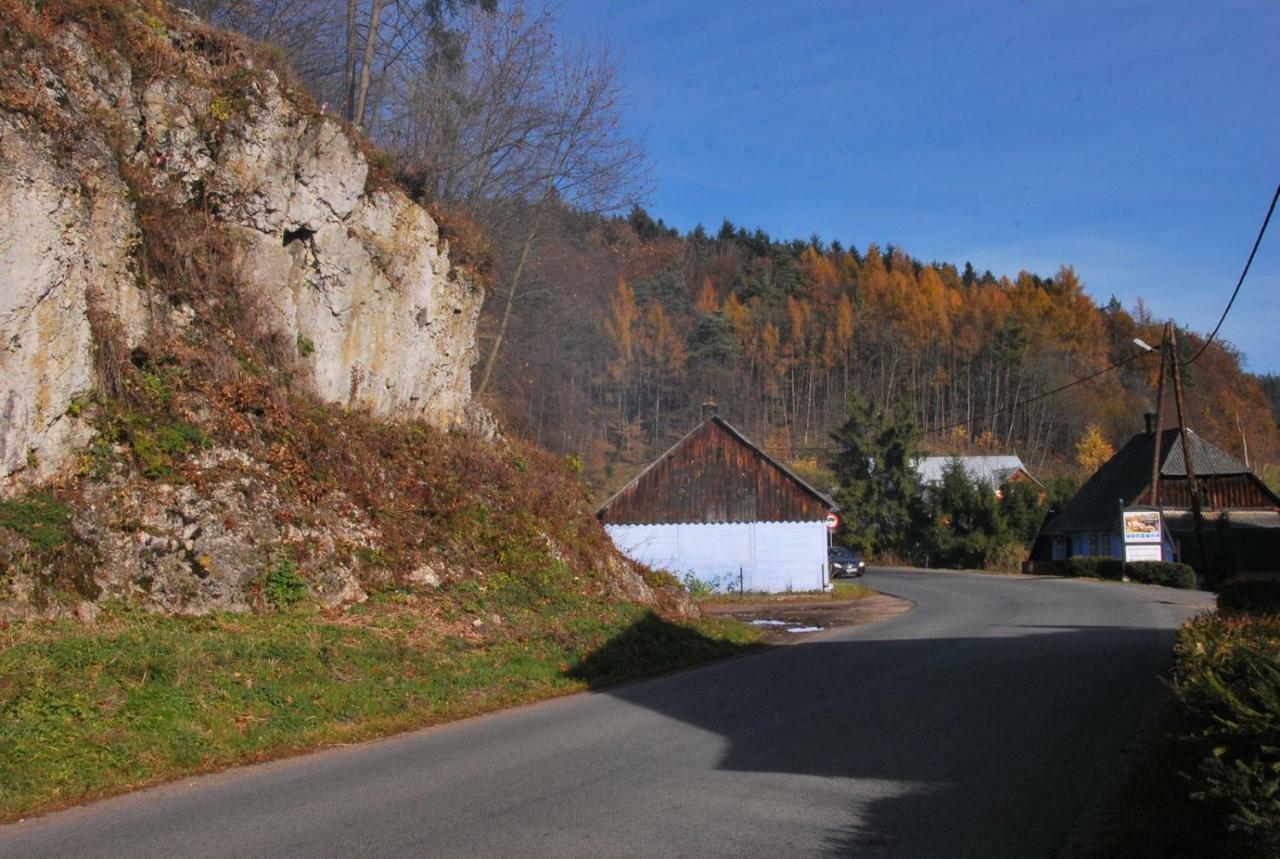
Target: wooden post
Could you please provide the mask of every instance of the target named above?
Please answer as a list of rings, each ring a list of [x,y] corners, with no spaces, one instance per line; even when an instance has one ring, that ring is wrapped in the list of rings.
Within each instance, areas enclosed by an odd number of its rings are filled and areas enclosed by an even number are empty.
[[[1152,507],[1159,507],[1159,479],[1161,463],[1163,400],[1169,350],[1169,340],[1171,323],[1166,323],[1161,342],[1161,355],[1159,376],[1157,389],[1156,412],[1154,431],[1155,436],[1149,502]]]
[[[1121,568],[1122,572],[1121,581],[1126,582],[1129,580],[1127,574],[1127,544],[1125,540],[1124,517],[1125,502],[1123,498],[1118,498],[1119,513],[1121,518],[1121,525],[1120,529],[1121,535]]]
[[[1185,465],[1187,474],[1193,518],[1200,557],[1205,569],[1205,580],[1209,582],[1212,578],[1203,527],[1199,491],[1185,418],[1185,412],[1181,373],[1181,363],[1177,348],[1176,329],[1171,323],[1169,327],[1170,357],[1174,386],[1175,401]]]

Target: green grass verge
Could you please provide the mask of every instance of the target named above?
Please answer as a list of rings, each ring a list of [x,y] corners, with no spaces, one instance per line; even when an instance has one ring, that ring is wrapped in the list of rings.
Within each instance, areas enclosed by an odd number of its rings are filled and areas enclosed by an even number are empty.
[[[856,600],[876,596],[878,592],[860,583],[846,580],[832,580],[832,594],[835,599],[846,600]]]
[[[805,591],[774,593],[758,593],[748,592],[741,595],[736,592],[715,594],[695,598],[699,605],[731,605],[744,602],[756,604],[763,603],[773,603],[812,602],[862,599],[877,595],[876,591],[860,583],[847,580],[832,580],[830,591]]]
[[[677,625],[633,605],[598,603],[554,616],[528,616],[478,632],[439,625],[431,598],[397,591],[346,613],[327,616],[305,608],[271,614],[172,618],[121,609],[108,610],[92,629],[70,622],[12,624],[0,630],[0,821],[189,774],[382,735],[577,691],[743,651],[759,641],[758,631],[730,621],[706,620]]]

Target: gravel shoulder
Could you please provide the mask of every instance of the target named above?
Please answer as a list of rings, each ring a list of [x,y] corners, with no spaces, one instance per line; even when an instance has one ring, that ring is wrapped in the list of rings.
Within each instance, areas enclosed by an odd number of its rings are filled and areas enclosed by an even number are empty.
[[[878,593],[867,598],[834,600],[817,597],[811,600],[796,599],[776,600],[746,598],[742,603],[719,603],[702,606],[704,615],[731,618],[762,627],[765,640],[772,644],[797,644],[829,630],[871,624],[905,613],[913,608],[913,602],[888,595]]]

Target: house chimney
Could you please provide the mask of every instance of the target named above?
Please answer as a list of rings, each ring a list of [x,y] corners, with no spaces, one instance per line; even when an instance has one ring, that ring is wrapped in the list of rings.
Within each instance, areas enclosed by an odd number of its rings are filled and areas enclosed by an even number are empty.
[[[712,400],[709,400],[702,403],[702,415],[704,419],[718,415],[718,406],[716,402]]]
[[[1152,412],[1148,412],[1144,414],[1146,434],[1150,435],[1154,435],[1157,430],[1156,424],[1157,414]]]

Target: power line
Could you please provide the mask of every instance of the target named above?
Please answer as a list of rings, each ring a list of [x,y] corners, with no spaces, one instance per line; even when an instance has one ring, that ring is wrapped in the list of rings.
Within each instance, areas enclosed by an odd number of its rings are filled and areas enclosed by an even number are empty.
[[[929,433],[939,433],[959,427],[970,425],[991,417],[1026,406],[1080,385],[1155,352],[1144,351],[1135,353],[1088,375],[1013,403],[1007,406],[985,412],[965,420],[930,429]],[[791,449],[798,452],[837,451],[844,449],[836,444],[827,446],[797,447]]]
[[[1269,208],[1245,265],[1233,292],[1215,328],[1196,353],[1187,361],[1182,363],[1183,366],[1188,366],[1196,361],[1214,340],[1234,303],[1252,263],[1265,233],[1272,215],[1280,198],[1280,185],[1278,185]]]
[[[1145,351],[1134,353],[1095,372],[1052,389],[1041,392],[1022,401],[1013,403],[1006,407],[993,410],[970,419],[935,428],[931,431],[937,433],[963,426],[1009,411],[1025,406],[1083,384],[1120,367],[1125,366],[1141,358],[1155,353]]]

